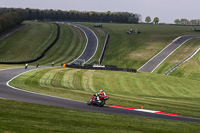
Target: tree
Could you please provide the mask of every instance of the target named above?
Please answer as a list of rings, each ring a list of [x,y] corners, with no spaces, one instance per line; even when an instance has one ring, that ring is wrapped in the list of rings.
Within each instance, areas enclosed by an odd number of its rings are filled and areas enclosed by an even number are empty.
[[[108,11],[105,13],[110,14],[111,14],[111,11]]]
[[[4,12],[3,10],[0,14],[1,14],[0,17],[0,32],[6,30],[6,29],[11,27],[17,25],[21,24],[24,18],[24,17],[20,10],[8,10]]]
[[[189,25],[189,20],[185,19],[181,19],[180,22],[182,25]]]
[[[145,20],[145,22],[150,23],[151,21],[151,20],[150,16],[147,16]]]
[[[176,24],[180,24],[180,20],[179,19],[175,19],[174,22]]]
[[[159,20],[158,16],[157,18],[156,16],[153,21],[155,23],[153,24],[158,24]]]
[[[195,26],[200,25],[200,20],[198,19],[194,19],[196,20],[190,20],[190,25],[197,25]]]
[[[197,25],[197,21],[195,20],[191,20],[190,23],[190,25]]]

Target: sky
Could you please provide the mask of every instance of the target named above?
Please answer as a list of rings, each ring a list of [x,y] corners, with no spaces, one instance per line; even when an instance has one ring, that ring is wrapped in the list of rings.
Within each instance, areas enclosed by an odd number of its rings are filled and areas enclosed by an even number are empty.
[[[58,10],[58,9],[66,11],[67,10],[89,11],[105,12],[109,11],[114,12],[120,11],[121,12],[127,12],[141,14],[142,16],[142,20],[144,23],[146,16],[150,16],[153,21],[154,16],[155,17],[159,17],[161,23],[174,23],[175,18],[176,19],[180,19],[184,18],[189,20],[194,19],[200,19],[199,9],[200,1],[200,0],[0,0],[0,7],[5,7],[24,8],[45,9],[51,9]]]

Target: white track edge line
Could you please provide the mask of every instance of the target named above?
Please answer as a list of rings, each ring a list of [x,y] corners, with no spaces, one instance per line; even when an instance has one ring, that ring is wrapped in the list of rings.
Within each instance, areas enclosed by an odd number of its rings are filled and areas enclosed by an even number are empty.
[[[25,90],[20,89],[12,86],[8,84],[12,81],[12,80],[25,73],[28,72],[35,70],[37,69],[32,69],[34,70],[29,70],[20,74],[19,74],[11,79],[6,83],[6,85],[16,90],[17,90],[30,93],[39,95],[44,96],[48,96],[49,97],[61,99],[66,100],[74,101],[84,103],[88,103],[86,102],[75,100],[65,98],[54,96],[43,94],[38,93]]]
[[[160,111],[148,110],[144,109],[134,109],[137,111],[146,112],[151,113],[153,113],[162,112]]]
[[[168,47],[172,44],[173,44],[173,42],[177,40],[181,37],[183,36],[180,36],[175,39],[163,49],[158,53],[154,56],[142,66],[138,69],[139,72],[142,67],[143,67],[157,56]]]
[[[161,63],[162,63],[172,54],[185,43],[190,40],[194,38],[190,38],[188,39],[181,44],[169,54],[155,67],[151,72],[151,73],[157,68],[158,68]]]
[[[164,75],[165,75],[165,74],[168,75],[175,70],[182,64],[189,60],[193,57],[199,52],[200,49],[200,46],[197,47],[196,49],[194,50],[195,52],[193,52],[187,57],[185,59],[178,63],[179,65],[176,64],[175,66],[171,68],[170,70],[168,70]],[[166,74],[166,73],[169,72],[168,74]],[[177,67],[175,67],[177,65]],[[174,68],[173,70],[172,68]],[[188,57],[189,57],[189,58]],[[182,62],[182,63],[181,63]],[[180,64],[179,63],[180,63]],[[175,67],[175,68],[174,67]]]
[[[99,42],[98,38],[94,32],[94,31],[89,28],[85,26],[81,25],[82,26],[88,29],[93,33],[97,40],[97,46],[95,51],[92,57],[89,58],[84,64],[88,62],[91,58],[93,58],[96,53],[96,52],[98,48]],[[86,45],[84,50],[80,56],[73,61],[69,63],[75,62],[78,58],[82,56],[86,48],[88,44],[88,38],[84,30],[77,26],[78,25],[73,25],[75,26],[84,32],[85,35],[87,39],[87,44],[86,42],[87,45]]]
[[[97,35],[94,33],[94,31],[87,27],[86,28],[87,28],[92,31],[95,36],[97,40],[97,46],[95,51],[93,55],[91,58],[89,58],[87,62],[84,63],[86,63],[91,60],[90,59],[92,59],[96,53],[99,45],[99,41]],[[85,26],[84,26],[85,27]]]
[[[88,43],[88,38],[84,30],[79,27],[75,25],[72,25],[78,28],[83,32],[85,36],[87,41],[86,40],[86,45],[83,51],[80,56],[75,59],[74,60],[70,62],[70,64],[74,62],[83,55],[84,52],[87,47]]]

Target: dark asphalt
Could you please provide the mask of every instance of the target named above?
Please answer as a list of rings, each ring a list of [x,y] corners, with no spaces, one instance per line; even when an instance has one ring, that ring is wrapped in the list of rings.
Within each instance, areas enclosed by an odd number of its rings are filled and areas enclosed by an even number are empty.
[[[195,38],[199,38],[200,36],[200,35],[186,35],[184,36],[183,36],[179,38],[178,38],[175,40],[159,53],[150,60],[140,68],[139,67],[138,71],[149,72],[151,73],[152,72],[165,60],[168,56],[185,42],[190,39]]]
[[[93,31],[86,27],[78,24],[75,25],[75,26],[81,29],[85,34],[87,39],[87,43],[85,49],[81,55],[74,61],[75,64],[76,60],[80,59],[85,60],[85,62],[89,61],[94,55],[96,52],[98,45],[98,41],[97,37]]]
[[[120,109],[106,106],[104,107],[89,106],[84,102],[77,101],[61,98],[44,95],[25,91],[17,89],[7,86],[7,82],[13,78],[14,77],[20,74],[29,70],[33,70],[37,68],[34,67],[28,67],[28,69],[20,68],[9,69],[0,71],[0,97],[2,98],[19,101],[38,104],[49,105],[67,108],[71,109],[87,111],[104,113],[113,114],[123,115],[134,116],[145,117],[162,119],[173,120],[181,121],[194,122],[200,122],[200,119],[185,117],[176,116],[172,116],[157,114],[143,112],[131,110]]]

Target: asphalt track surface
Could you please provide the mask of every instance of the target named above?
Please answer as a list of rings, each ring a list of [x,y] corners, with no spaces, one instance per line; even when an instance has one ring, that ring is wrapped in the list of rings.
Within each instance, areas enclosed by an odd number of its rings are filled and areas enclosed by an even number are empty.
[[[85,63],[89,61],[95,54],[98,46],[98,39],[95,33],[90,29],[84,26],[78,24],[74,24],[74,26],[82,30],[84,33],[86,37],[87,40],[86,44],[87,43],[85,48],[83,52],[78,58],[73,61],[75,64],[77,61],[78,60],[85,60]]]
[[[67,108],[71,109],[78,110],[86,111],[103,113],[112,114],[122,115],[135,116],[153,118],[164,119],[191,122],[200,122],[200,118],[194,118],[177,116],[173,116],[158,114],[151,113],[138,111],[122,109],[106,106],[103,107],[89,106],[84,102],[78,101],[62,98],[51,96],[26,91],[15,88],[8,85],[8,82],[18,75],[28,71],[36,69],[35,67],[28,67],[28,69],[20,68],[16,68],[10,69],[0,70],[0,98],[8,99],[13,100],[25,102],[38,104],[49,105]]]
[[[164,49],[151,59],[145,64],[140,68],[139,67],[138,71],[148,72],[152,73],[165,59],[169,56],[178,48],[187,41],[194,38],[200,38],[200,35],[184,35],[186,36],[182,36],[176,39],[170,44],[166,47]]]

